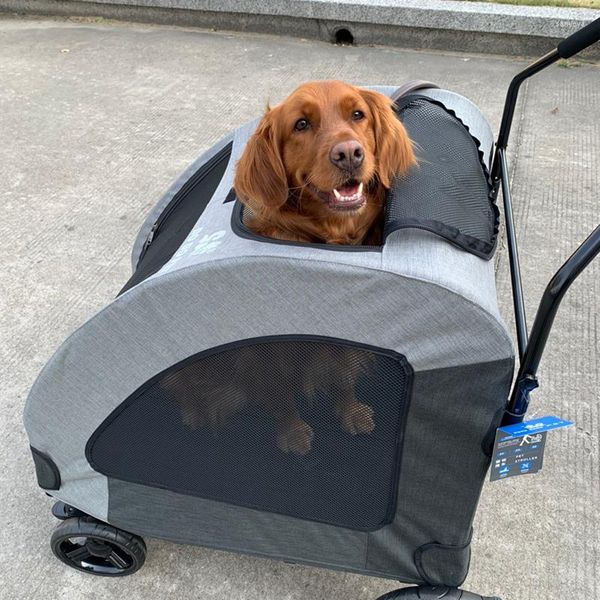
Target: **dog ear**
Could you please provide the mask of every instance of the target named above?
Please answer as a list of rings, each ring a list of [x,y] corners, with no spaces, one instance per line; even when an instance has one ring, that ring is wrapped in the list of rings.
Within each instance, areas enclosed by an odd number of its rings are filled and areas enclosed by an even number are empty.
[[[277,208],[283,205],[288,197],[288,187],[285,169],[282,160],[276,130],[276,109],[268,108],[247,144],[237,164],[234,182],[234,189],[239,199],[250,206],[253,211],[258,212],[267,208]]]
[[[394,176],[402,176],[417,162],[410,139],[403,125],[392,110],[392,101],[386,96],[377,92],[362,89],[360,93],[372,112],[376,147],[376,155],[378,159],[378,175],[383,187],[390,188]]]

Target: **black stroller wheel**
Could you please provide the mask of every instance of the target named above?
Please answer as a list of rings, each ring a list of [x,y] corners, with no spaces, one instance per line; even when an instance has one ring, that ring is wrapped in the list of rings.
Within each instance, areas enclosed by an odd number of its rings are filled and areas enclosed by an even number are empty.
[[[141,568],[145,562],[146,552],[146,547],[142,538],[90,518],[77,517],[64,520],[55,529],[51,537],[51,547],[55,556],[74,569],[100,576],[123,576],[132,574]]]

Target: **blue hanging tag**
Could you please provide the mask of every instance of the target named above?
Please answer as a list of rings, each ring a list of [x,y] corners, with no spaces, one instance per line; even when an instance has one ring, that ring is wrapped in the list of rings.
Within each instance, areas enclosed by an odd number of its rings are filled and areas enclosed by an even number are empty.
[[[490,481],[494,481],[520,475],[536,473],[542,468],[547,432],[554,429],[571,425],[573,423],[553,416],[547,416],[536,419],[498,428],[493,449],[492,462],[490,473]]]

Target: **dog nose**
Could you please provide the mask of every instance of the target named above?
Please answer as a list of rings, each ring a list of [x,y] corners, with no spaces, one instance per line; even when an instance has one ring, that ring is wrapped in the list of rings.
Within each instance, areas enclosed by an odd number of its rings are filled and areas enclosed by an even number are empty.
[[[362,164],[364,157],[364,151],[362,146],[357,140],[351,140],[338,143],[331,148],[330,155],[330,160],[333,165],[343,170],[351,172],[357,169]]]

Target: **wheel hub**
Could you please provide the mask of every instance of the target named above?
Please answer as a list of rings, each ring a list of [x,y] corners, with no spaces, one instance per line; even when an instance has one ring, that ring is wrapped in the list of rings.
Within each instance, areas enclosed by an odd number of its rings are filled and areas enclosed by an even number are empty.
[[[109,544],[99,540],[92,539],[88,539],[85,544],[85,546],[89,553],[93,556],[103,558],[108,558],[113,550]]]

